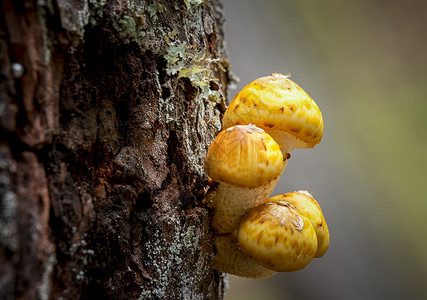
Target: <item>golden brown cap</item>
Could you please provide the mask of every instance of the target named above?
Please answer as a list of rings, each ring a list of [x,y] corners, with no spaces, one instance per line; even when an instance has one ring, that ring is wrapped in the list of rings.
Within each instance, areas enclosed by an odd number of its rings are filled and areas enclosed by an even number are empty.
[[[295,271],[304,268],[310,263],[317,251],[317,240],[315,231],[311,223],[308,218],[301,214],[286,201],[276,201],[262,204],[250,210],[242,219],[238,228],[237,238],[239,247],[241,251],[256,262],[270,269],[280,272],[286,272]]]
[[[268,76],[257,79],[250,83],[238,93],[228,107],[223,119],[223,129],[240,124],[253,124],[271,134],[270,131],[277,131],[284,132],[294,137],[303,142],[295,145],[296,148],[311,148],[320,142],[323,134],[323,121],[321,111],[311,97],[300,87],[286,76],[279,73],[274,73]]]
[[[321,209],[318,203],[310,193],[306,191],[296,191],[298,192],[288,193],[270,198],[269,201],[287,201],[294,206],[309,219],[315,229],[318,243],[318,248],[315,257],[318,258],[323,256],[327,250],[329,246],[330,238],[328,227],[326,221],[324,217]]]
[[[230,184],[235,186],[251,188],[258,187],[266,184],[277,178],[281,173],[283,169],[283,156],[279,145],[263,130],[252,125],[241,125],[232,127],[220,132],[209,148],[205,162],[205,169],[207,173],[213,180]]]

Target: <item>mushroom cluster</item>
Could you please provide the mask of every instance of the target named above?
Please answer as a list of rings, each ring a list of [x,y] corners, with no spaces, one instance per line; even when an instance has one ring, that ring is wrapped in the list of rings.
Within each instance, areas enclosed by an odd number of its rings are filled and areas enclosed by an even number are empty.
[[[323,121],[321,113],[317,105],[306,92],[286,76],[278,73],[274,73],[269,76],[256,79],[239,92],[228,107],[223,119],[223,129],[210,146],[205,161],[205,169],[212,186],[206,196],[207,202],[213,207],[214,213],[212,227],[215,234],[214,240],[217,252],[214,261],[214,268],[218,271],[248,278],[265,278],[280,272],[287,272],[299,270],[305,267],[315,258],[323,256],[329,245],[329,231],[320,207],[316,200],[306,191],[299,191],[268,198],[286,167],[289,159],[291,150],[295,148],[311,148],[320,142],[323,134]]]

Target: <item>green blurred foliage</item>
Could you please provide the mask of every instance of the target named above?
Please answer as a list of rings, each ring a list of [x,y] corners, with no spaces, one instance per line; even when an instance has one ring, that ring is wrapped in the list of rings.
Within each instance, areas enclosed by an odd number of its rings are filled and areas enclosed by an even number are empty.
[[[373,229],[378,228],[379,236],[393,227],[391,241],[402,241],[398,247],[403,247],[408,256],[415,255],[425,276],[427,276],[427,233],[424,221],[427,210],[427,197],[425,191],[427,180],[427,90],[427,1],[312,1],[295,1],[302,20],[309,32],[315,48],[323,52],[324,66],[333,77],[339,79],[334,85],[335,93],[339,98],[341,115],[340,124],[348,123],[340,133],[347,146],[341,148],[349,153],[351,170],[359,168],[359,175],[366,177],[368,182],[375,187],[379,201],[367,203],[373,215],[370,219]],[[374,218],[382,210],[382,218]],[[392,249],[393,245],[385,244]]]

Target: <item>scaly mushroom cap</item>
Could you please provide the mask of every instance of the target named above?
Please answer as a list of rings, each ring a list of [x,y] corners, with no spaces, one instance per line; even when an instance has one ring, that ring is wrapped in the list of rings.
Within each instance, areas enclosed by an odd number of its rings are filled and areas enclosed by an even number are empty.
[[[228,107],[223,119],[223,129],[240,124],[253,124],[263,129],[273,137],[280,144],[280,140],[286,139],[281,135],[290,135],[287,139],[297,138],[293,142],[295,148],[311,148],[320,142],[323,134],[323,119],[319,108],[310,96],[300,87],[286,76],[279,73],[274,73],[268,76],[257,79],[250,83],[238,93]]]
[[[315,229],[318,243],[318,248],[315,257],[318,258],[323,256],[327,250],[329,246],[330,237],[328,227],[324,217],[321,209],[318,203],[309,192],[305,191],[296,191],[298,192],[288,193],[270,198],[269,201],[287,201],[294,206],[309,219]]]
[[[280,176],[284,166],[283,157],[280,147],[265,131],[252,125],[242,125],[232,127],[220,132],[209,148],[205,162],[205,169],[208,175],[214,180],[220,182],[224,182],[238,187],[253,188],[269,183]]]
[[[300,270],[308,265],[314,257],[317,251],[317,240],[315,231],[311,223],[305,215],[301,214],[286,201],[273,201],[264,203],[248,211],[239,224],[237,238],[239,246],[242,252],[251,258],[256,262],[272,270],[280,272],[287,272]]]
[[[245,255],[238,249],[236,237],[234,233],[226,235],[217,235],[214,237],[214,241],[217,252],[214,259],[213,268],[220,272],[232,274],[237,276],[256,279],[259,278],[266,278],[278,273],[274,271],[257,264],[251,259]]]

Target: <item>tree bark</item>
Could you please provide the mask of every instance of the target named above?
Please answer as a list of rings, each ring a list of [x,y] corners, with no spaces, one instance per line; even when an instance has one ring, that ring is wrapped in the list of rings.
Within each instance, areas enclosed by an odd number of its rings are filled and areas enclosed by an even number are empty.
[[[207,179],[203,169],[204,158],[209,145],[221,128],[220,120],[225,108],[225,97],[230,76],[223,40],[221,5],[217,0],[208,1],[76,0],[1,0],[0,45],[0,299],[218,299],[223,297],[225,278],[211,267],[215,250],[210,227],[211,211],[202,204],[207,188]]]

